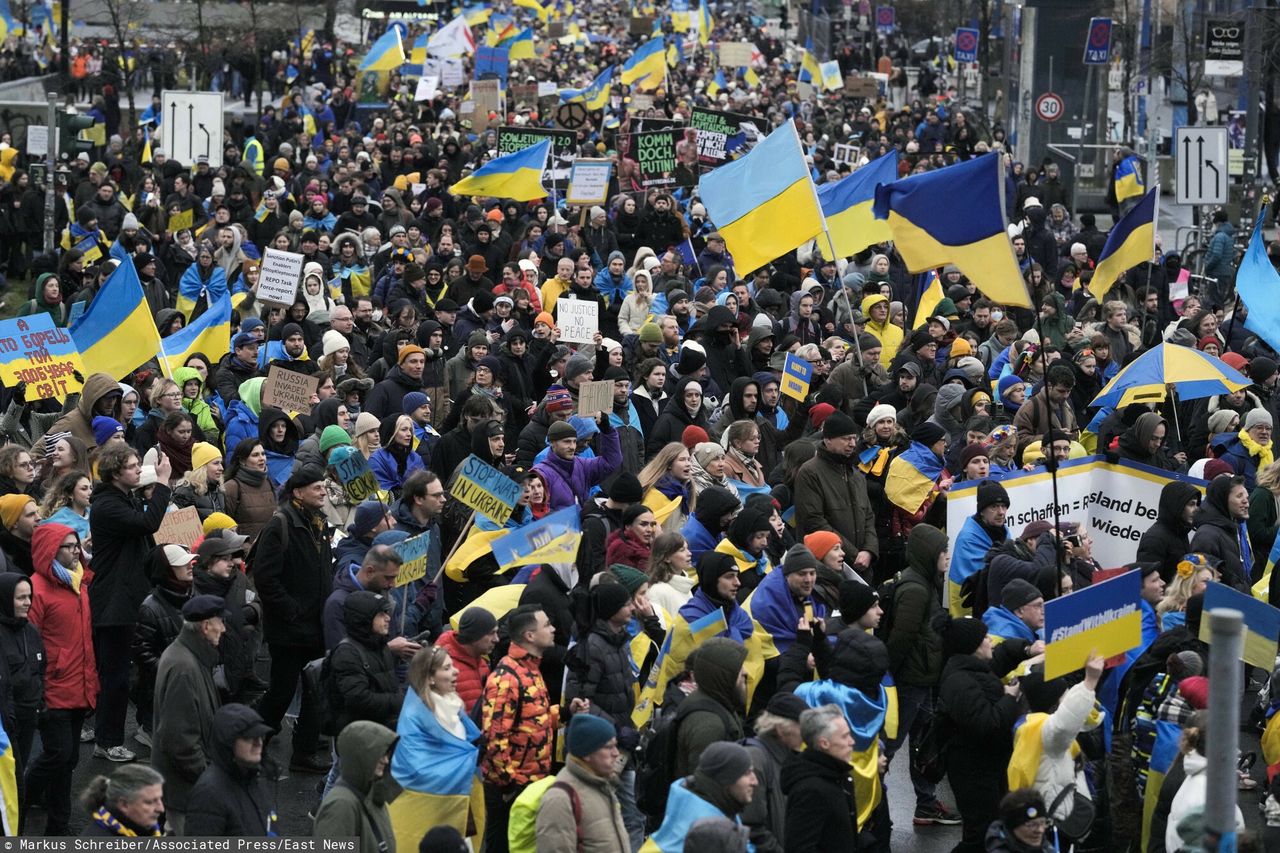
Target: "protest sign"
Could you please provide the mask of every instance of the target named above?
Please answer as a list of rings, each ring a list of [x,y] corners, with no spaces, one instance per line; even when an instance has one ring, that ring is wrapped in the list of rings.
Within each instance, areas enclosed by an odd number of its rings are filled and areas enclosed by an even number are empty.
[[[343,487],[344,494],[348,501],[355,504],[372,497],[378,497],[378,484],[363,454],[354,446],[339,446],[332,451],[328,460],[330,466],[334,468]]]
[[[287,413],[294,412],[310,412],[311,400],[317,389],[319,377],[301,373],[276,365],[272,365],[261,391],[261,406],[273,406]]]
[[[471,98],[474,105],[473,129],[477,132],[497,123],[505,113],[503,102],[502,80],[490,78],[491,79],[473,80],[471,84]]]
[[[591,301],[560,297],[555,303],[556,320],[561,332],[560,340],[569,343],[591,343],[599,328],[598,317],[598,303]]]
[[[1241,658],[1245,663],[1262,668],[1267,671],[1274,669],[1277,655],[1277,638],[1280,634],[1280,610],[1251,596],[1217,582],[1210,582],[1204,592],[1203,611],[1206,615],[1213,610],[1228,609],[1239,611],[1244,618],[1244,641]],[[1200,620],[1199,639],[1207,644],[1211,641],[1210,621],[1207,617]]]
[[[1140,608],[1142,580],[1139,569],[1045,603],[1045,679],[1049,680],[1082,669],[1091,654],[1097,653],[1106,657],[1122,654],[1138,646],[1142,638],[1142,616]]]
[[[537,144],[548,138],[552,139],[551,154],[543,174],[544,186],[558,185],[562,187],[569,181],[571,169],[577,154],[576,135],[573,131],[538,128],[506,126],[498,126],[497,131],[497,150],[499,155],[515,153]]]
[[[414,98],[415,102],[420,102],[432,100],[439,90],[440,82],[439,76],[433,75],[425,75],[418,80]]]
[[[844,78],[844,94],[849,97],[862,98],[875,98],[878,94],[879,84],[875,77],[860,75],[849,75]]]
[[[447,58],[440,61],[440,73],[442,86],[449,88],[456,88],[461,86],[466,82],[465,72],[462,60],[454,58]]]
[[[677,182],[676,170],[678,165],[676,150],[676,144],[682,137],[682,132],[677,130],[661,130],[632,134],[631,146],[638,168],[641,186],[645,187],[676,186]]]
[[[782,394],[803,402],[808,395],[813,371],[813,365],[792,353],[788,353],[785,360],[782,374],[780,390]]]
[[[614,382],[610,380],[601,380],[582,383],[579,389],[579,402],[577,414],[590,417],[601,411],[607,415],[612,411],[613,403],[613,390]]]
[[[301,277],[304,259],[301,254],[268,248],[264,253],[260,270],[256,299],[261,302],[287,307],[293,303]]]
[[[1142,534],[1157,519],[1160,494],[1165,484],[1176,479],[1204,489],[1204,481],[1126,461],[1107,463],[1099,456],[1068,461],[1060,466],[1057,475],[1060,520],[1080,523],[1094,541],[1093,554],[1108,568],[1134,561]],[[1010,495],[1010,510],[1005,521],[1011,535],[1016,536],[1033,521],[1054,521],[1052,485],[1049,473],[1040,467],[1029,472],[1010,475],[999,479]],[[947,529],[954,552],[955,540],[966,518],[976,513],[976,483],[953,486],[947,497]]]
[[[705,166],[715,167],[745,154],[757,141],[766,135],[758,119],[749,116],[700,108],[692,108],[690,118],[690,127],[697,131],[698,152],[699,162]]]
[[[76,321],[82,316],[88,305],[88,300],[81,300],[72,304],[68,317],[66,326],[69,328],[75,325]]]
[[[487,517],[497,524],[504,524],[511,514],[522,490],[520,485],[472,454],[464,462],[454,481],[450,494],[455,500]]]
[[[400,587],[425,577],[427,566],[430,544],[430,532],[428,531],[395,544],[392,549],[401,557],[402,562],[395,580],[395,586]]]
[[[756,50],[755,45],[750,42],[720,42],[719,47],[719,63],[722,68],[733,69],[750,66],[752,62],[752,57]]]
[[[635,36],[647,36],[653,32],[653,18],[644,16],[636,16],[630,18],[629,25],[629,34]]]
[[[77,371],[83,376],[86,371],[78,349],[66,328],[57,328],[48,313],[40,313],[0,322],[0,377],[9,388],[25,381],[27,387],[25,396],[28,401],[53,398],[64,401],[68,394],[81,390],[82,386],[74,375]]]
[[[858,155],[858,147],[852,144],[836,143],[833,149],[832,158],[833,163],[845,164],[853,166],[857,163]]]
[[[566,203],[573,205],[584,205],[603,204],[607,201],[612,170],[612,161],[604,159],[584,158],[573,162],[566,197]]]
[[[654,98],[651,94],[634,92],[630,96],[629,111],[636,112],[651,109],[654,104]]]
[[[155,534],[154,538],[157,544],[178,544],[190,549],[204,534],[198,511],[195,507],[185,507],[167,512],[164,516],[160,527]]]

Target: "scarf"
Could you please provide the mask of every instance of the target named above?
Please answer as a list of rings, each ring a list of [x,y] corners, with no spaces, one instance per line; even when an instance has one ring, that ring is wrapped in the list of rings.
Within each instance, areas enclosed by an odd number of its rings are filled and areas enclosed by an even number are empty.
[[[1237,436],[1251,457],[1256,457],[1256,466],[1259,471],[1268,466],[1274,461],[1272,443],[1264,445],[1254,440],[1245,430],[1241,429]]]
[[[763,475],[762,467],[756,458],[747,456],[733,446],[727,447],[727,453],[741,464],[747,472],[762,479]]]
[[[129,827],[125,825],[103,806],[95,811],[92,816],[94,821],[115,836],[130,837],[138,837],[138,833]],[[158,823],[149,828],[149,836],[158,837],[162,834]]]
[[[443,728],[461,739],[464,734],[464,727],[460,718],[463,707],[463,701],[456,691],[446,696],[431,690],[431,704],[434,715]]]
[[[256,471],[242,466],[237,469],[233,479],[250,488],[260,488],[266,477],[266,471]]]
[[[180,444],[164,429],[162,428],[156,431],[158,447],[169,459],[172,465],[171,478],[175,480],[180,479],[192,468],[191,452],[194,445],[194,438],[188,438],[185,443]]]
[[[62,583],[71,588],[78,596],[83,576],[83,567],[77,562],[75,569],[69,569],[61,564],[58,560],[54,559],[51,566],[51,570],[55,577]]]

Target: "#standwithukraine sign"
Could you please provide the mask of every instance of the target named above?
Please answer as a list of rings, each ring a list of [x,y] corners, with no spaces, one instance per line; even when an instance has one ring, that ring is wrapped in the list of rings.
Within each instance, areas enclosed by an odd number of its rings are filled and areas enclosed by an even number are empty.
[[[1048,602],[1045,606],[1045,679],[1049,680],[1082,669],[1090,654],[1095,652],[1109,658],[1126,652],[1141,644],[1142,620],[1140,606],[1142,581],[1140,570],[1136,570]]]

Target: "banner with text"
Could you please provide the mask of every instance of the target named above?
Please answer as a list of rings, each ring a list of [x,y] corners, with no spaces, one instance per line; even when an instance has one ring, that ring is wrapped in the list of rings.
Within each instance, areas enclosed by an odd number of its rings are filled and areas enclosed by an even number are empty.
[[[715,167],[729,160],[736,159],[749,151],[757,141],[767,135],[761,120],[750,116],[699,108],[692,108],[689,126],[697,131],[699,162],[705,166]]]
[[[26,383],[25,399],[29,401],[53,398],[64,401],[68,394],[81,390],[82,385],[74,376],[77,371],[84,376],[85,370],[78,348],[66,328],[56,328],[51,317],[44,312],[0,322],[0,377],[10,389],[22,381]]]
[[[497,147],[499,155],[515,153],[542,142],[543,139],[550,138],[552,142],[551,156],[543,176],[545,186],[566,187],[569,180],[573,163],[577,155],[576,132],[543,128],[500,126],[497,129]]]
[[[1093,585],[1045,603],[1045,648],[1044,678],[1051,679],[1082,669],[1091,654],[1096,653],[1108,657],[1121,655],[1138,646],[1142,638],[1142,616],[1140,608],[1142,578],[1140,570],[1134,570],[1107,581]]]

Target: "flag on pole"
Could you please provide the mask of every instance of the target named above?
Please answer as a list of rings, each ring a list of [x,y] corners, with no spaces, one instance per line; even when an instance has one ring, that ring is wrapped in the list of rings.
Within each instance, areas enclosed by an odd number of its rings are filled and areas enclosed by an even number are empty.
[[[550,152],[551,140],[547,138],[537,144],[516,152],[495,158],[449,188],[449,192],[456,195],[481,196],[526,201],[542,198],[548,194],[542,184],[542,175]]]
[[[360,65],[358,71],[387,71],[398,70],[403,65],[407,58],[402,44],[399,27],[392,26],[376,41]]]
[[[1158,198],[1158,189],[1153,188],[1114,225],[1109,233],[1088,287],[1089,292],[1101,303],[1120,275],[1134,266],[1153,260]]]

